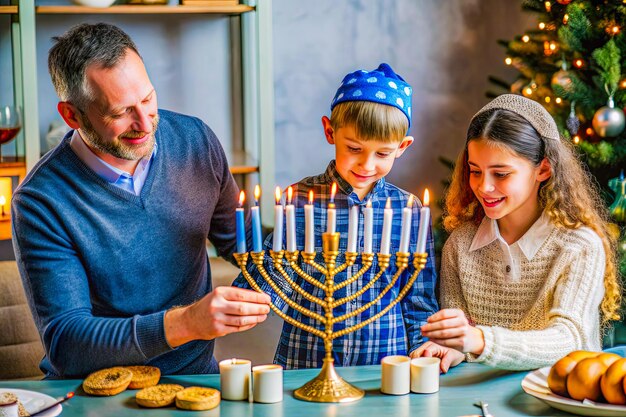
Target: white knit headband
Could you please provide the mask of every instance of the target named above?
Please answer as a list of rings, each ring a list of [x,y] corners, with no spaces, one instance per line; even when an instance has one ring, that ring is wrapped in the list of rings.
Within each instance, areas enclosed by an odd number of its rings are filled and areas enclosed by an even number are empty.
[[[519,95],[511,94],[504,94],[499,96],[486,105],[473,116],[472,121],[481,114],[492,109],[501,109],[510,111],[515,113],[522,117],[529,122],[542,137],[555,140],[560,140],[559,132],[556,124],[554,120],[544,107],[535,101]]]

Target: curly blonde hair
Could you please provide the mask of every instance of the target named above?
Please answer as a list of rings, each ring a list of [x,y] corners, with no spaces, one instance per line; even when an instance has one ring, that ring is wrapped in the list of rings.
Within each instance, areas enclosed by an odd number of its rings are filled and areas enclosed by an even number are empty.
[[[538,166],[545,157],[549,161],[551,168],[551,177],[542,183],[539,190],[539,203],[554,225],[559,228],[576,229],[585,226],[595,231],[602,241],[606,257],[604,282],[605,292],[600,308],[602,313],[602,325],[607,324],[611,320],[618,320],[621,300],[621,286],[619,282],[616,264],[616,245],[617,235],[612,231],[607,212],[600,197],[597,186],[576,156],[570,144],[565,141],[542,137],[525,118],[511,111],[500,109],[491,109],[474,117],[468,129],[466,144],[464,149],[458,157],[447,194],[444,215],[444,226],[449,233],[467,221],[478,225],[485,216],[483,208],[469,186],[468,143],[475,140],[481,140],[506,149]]]

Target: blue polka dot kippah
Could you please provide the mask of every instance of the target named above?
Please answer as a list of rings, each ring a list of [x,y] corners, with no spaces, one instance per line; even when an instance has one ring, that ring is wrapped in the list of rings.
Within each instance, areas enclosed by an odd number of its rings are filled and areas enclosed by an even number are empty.
[[[412,89],[409,84],[405,82],[403,78],[394,72],[392,68],[386,63],[381,63],[377,69],[372,71],[358,70],[345,76],[331,104],[331,111],[338,103],[353,101],[370,101],[395,107],[402,111],[408,119],[410,128],[411,122],[411,105]]]

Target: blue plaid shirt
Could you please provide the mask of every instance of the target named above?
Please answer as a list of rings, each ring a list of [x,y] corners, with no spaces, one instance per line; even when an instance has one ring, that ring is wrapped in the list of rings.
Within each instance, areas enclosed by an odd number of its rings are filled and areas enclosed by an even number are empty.
[[[410,194],[387,182],[383,179],[379,180],[367,197],[361,201],[352,188],[337,172],[335,162],[332,160],[324,174],[306,178],[294,185],[294,204],[296,208],[296,229],[298,250],[303,250],[305,233],[304,206],[308,201],[308,192],[312,189],[314,193],[315,237],[316,262],[324,264],[322,254],[322,235],[326,230],[326,211],[330,198],[330,189],[333,182],[337,182],[338,188],[335,198],[337,223],[336,229],[341,235],[337,265],[344,264],[350,209],[354,204],[364,208],[370,198],[374,212],[373,251],[379,253],[383,222],[383,211],[388,196],[394,211],[391,238],[391,264],[377,282],[359,298],[333,309],[334,317],[351,312],[375,298],[392,279],[395,272],[395,253],[399,248],[401,232],[401,211],[406,205]],[[427,340],[421,336],[420,328],[429,316],[439,309],[435,295],[436,276],[432,230],[428,237],[426,249],[428,253],[427,264],[403,300],[382,317],[359,330],[333,340],[333,356],[337,366],[347,366],[379,364],[382,358],[389,355],[407,355]],[[282,365],[289,369],[321,367],[325,352],[322,339],[285,322],[275,356],[274,362]],[[392,289],[372,308],[343,322],[334,324],[334,331],[357,324],[374,315],[396,298],[410,276],[412,265],[400,277]],[[270,295],[275,305],[301,323],[324,329],[321,323],[292,309],[271,289],[258,272],[256,267],[249,261],[248,270],[262,289]],[[268,251],[264,266],[282,291],[298,304],[319,314],[324,315],[322,307],[307,300],[291,288],[274,268]],[[355,292],[374,278],[379,269],[376,256],[370,269],[358,280],[334,293],[335,300]],[[416,250],[421,202],[414,197],[411,237],[409,250],[412,254]],[[324,292],[301,278],[289,267],[285,267],[291,278],[308,292],[319,298],[325,298]],[[359,271],[362,265],[359,255],[354,265],[335,276],[335,282],[340,283]],[[363,252],[363,228],[364,218],[361,210],[359,218],[359,231],[357,243],[357,252]],[[323,282],[325,277],[309,265],[303,265],[302,270]],[[241,273],[232,285],[244,288],[251,288]],[[264,250],[269,251],[272,247],[273,238],[271,233],[264,242]]]

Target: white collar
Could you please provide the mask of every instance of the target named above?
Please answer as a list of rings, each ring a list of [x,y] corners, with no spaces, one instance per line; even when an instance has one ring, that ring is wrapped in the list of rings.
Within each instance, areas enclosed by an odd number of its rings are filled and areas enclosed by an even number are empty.
[[[554,228],[548,217],[544,212],[522,237],[512,245],[508,245],[499,232],[497,221],[489,218],[485,216],[482,221],[477,230],[469,250],[471,252],[482,248],[497,240],[508,246],[512,246],[517,244],[527,259],[531,261]]]

